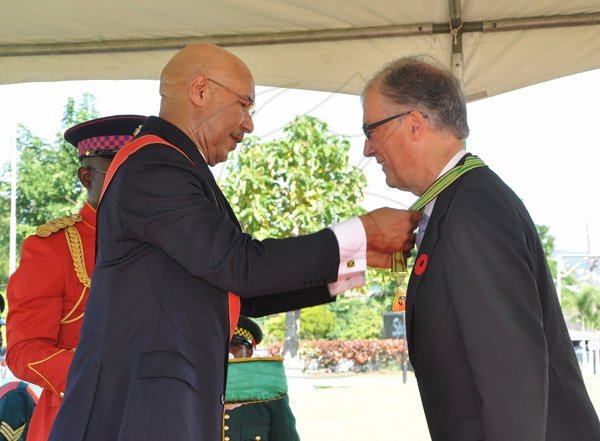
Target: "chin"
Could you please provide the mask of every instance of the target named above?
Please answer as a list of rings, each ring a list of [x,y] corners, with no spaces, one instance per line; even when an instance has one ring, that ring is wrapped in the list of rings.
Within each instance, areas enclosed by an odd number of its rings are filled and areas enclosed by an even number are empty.
[[[395,188],[399,188],[392,177],[387,174],[385,175],[385,180],[388,187]]]

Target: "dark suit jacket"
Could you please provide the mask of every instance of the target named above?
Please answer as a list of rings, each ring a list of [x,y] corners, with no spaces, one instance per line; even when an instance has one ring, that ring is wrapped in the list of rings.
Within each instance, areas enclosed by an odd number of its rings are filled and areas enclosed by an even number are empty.
[[[441,193],[437,199],[418,254],[409,283],[407,297],[407,323],[410,359],[414,367],[431,436],[434,441],[553,441],[600,440],[600,424],[585,388],[536,228],[518,197],[487,166],[468,172]]]
[[[172,148],[157,144],[146,147],[133,154],[118,170],[106,191],[98,212],[98,235],[97,258],[79,344],[70,370],[65,397],[50,438],[55,441],[112,440],[220,441],[222,433],[222,408],[228,352],[228,290],[242,297],[242,313],[253,316],[295,309],[332,300],[325,285],[336,280],[339,263],[339,250],[334,234],[329,230],[298,238],[257,241],[242,233],[234,215],[197,148],[183,132],[160,118],[152,117],[146,121],[141,134],[155,134],[181,149],[194,163]]]

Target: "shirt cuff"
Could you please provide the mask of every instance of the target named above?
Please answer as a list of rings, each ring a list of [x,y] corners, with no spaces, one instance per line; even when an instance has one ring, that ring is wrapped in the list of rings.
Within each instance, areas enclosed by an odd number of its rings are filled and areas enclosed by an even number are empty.
[[[330,293],[333,296],[350,289],[364,286],[365,282],[365,273],[367,265],[366,256],[367,239],[363,225],[359,218],[356,217],[335,225],[330,228],[335,234],[339,247],[340,257],[340,262],[337,281],[328,285]]]

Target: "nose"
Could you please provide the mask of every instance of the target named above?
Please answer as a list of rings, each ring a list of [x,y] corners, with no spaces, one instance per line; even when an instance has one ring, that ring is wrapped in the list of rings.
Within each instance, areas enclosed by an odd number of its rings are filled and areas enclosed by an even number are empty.
[[[364,145],[363,154],[365,157],[370,157],[374,155],[374,149],[372,148],[372,144],[370,140],[369,139],[365,139]]]
[[[245,113],[243,122],[242,123],[242,128],[245,133],[252,133],[254,129],[254,125],[252,117],[249,113]]]

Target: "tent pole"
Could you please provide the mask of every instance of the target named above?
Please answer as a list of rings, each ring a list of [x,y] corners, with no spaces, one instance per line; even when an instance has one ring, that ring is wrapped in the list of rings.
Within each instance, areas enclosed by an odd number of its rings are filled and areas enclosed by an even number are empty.
[[[464,59],[462,43],[463,24],[461,10],[461,0],[449,0],[450,18],[450,28],[449,30],[453,39],[451,61],[451,72],[464,87]]]

